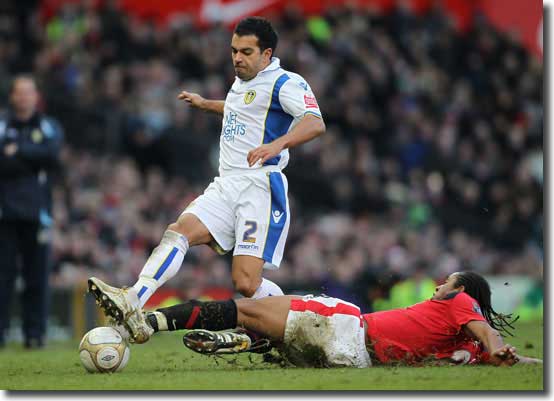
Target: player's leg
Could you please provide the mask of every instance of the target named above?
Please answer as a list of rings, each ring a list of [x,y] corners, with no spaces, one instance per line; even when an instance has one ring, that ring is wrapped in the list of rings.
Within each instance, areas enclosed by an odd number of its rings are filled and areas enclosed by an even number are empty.
[[[21,294],[22,316],[22,326],[25,339],[25,348],[41,347],[44,345],[49,305],[49,286],[48,282],[49,268],[49,246],[48,229],[38,224],[22,224],[20,228],[21,232],[21,238],[23,242],[22,263],[22,274],[24,282],[24,289]]]
[[[236,300],[237,310],[237,325],[265,336],[273,340],[282,340],[284,335],[285,327],[290,307],[291,299],[301,298],[298,296],[286,295],[284,296],[275,296],[256,299],[251,299],[245,298]]]
[[[275,342],[280,343],[283,339],[290,306],[290,299],[296,296],[277,296],[260,299],[243,298],[235,301],[237,311],[236,320],[237,329],[221,331],[212,331],[204,329],[189,330],[183,337],[184,345],[196,352],[206,354],[225,354],[243,352],[251,352],[264,353],[269,351]],[[219,328],[224,326],[216,326]]]
[[[133,340],[138,343],[146,342],[153,332],[144,319],[142,312],[142,307],[154,292],[177,273],[181,266],[185,255],[189,248],[190,244],[194,245],[211,242],[212,237],[208,230],[197,217],[191,214],[182,214],[176,223],[169,225],[160,243],[151,254],[141,272],[138,280],[134,286],[126,288],[111,287],[96,277],[89,278],[89,290],[93,293],[99,304],[105,311],[107,315],[113,317],[117,323],[122,324],[131,334]]]
[[[290,214],[287,196],[287,183],[286,178],[281,172],[272,172],[267,175],[251,177],[252,183],[242,195],[240,205],[237,209],[237,219],[235,229],[236,242],[232,267],[232,279],[238,292],[247,297],[260,298],[271,295],[284,295],[279,286],[267,279],[262,278],[262,272],[264,267],[278,268],[282,259],[290,222]]]
[[[275,296],[284,295],[279,286],[270,280],[262,277],[262,273],[265,262],[264,260],[254,256],[244,255],[234,255],[232,265],[232,278],[235,289],[245,297],[257,299],[269,296]]]
[[[241,327],[252,330],[276,340],[282,339],[291,299],[301,297],[287,295],[255,299],[245,298],[236,300],[214,301],[205,301],[191,300],[180,304],[158,309],[153,312],[146,312],[147,319],[155,331],[168,331],[201,329],[217,331]]]
[[[9,328],[12,296],[15,286],[15,281],[18,267],[17,262],[18,234],[17,234],[16,223],[0,221],[0,258],[2,266],[2,274],[0,274],[0,347],[4,346],[6,339],[7,332]]]
[[[191,203],[174,224],[169,225],[159,245],[148,259],[139,276],[138,280],[133,287],[121,289],[109,286],[96,278],[89,279],[89,290],[93,293],[101,307],[120,324],[124,325],[131,334],[135,342],[140,343],[147,341],[152,331],[145,321],[141,309],[153,293],[162,285],[176,274],[180,268],[189,246],[211,243],[215,239],[223,250],[231,250],[234,239],[233,211],[220,196],[219,184],[216,178],[201,196]]]
[[[234,246],[234,216],[232,208],[221,196],[219,181],[216,179],[206,190],[204,194],[191,203],[179,217],[175,223],[169,225],[160,244],[154,251],[141,272],[138,280],[133,287],[139,296],[142,307],[154,292],[178,272],[189,247],[202,244],[208,244],[223,254]]]
[[[213,239],[212,235],[206,226],[194,214],[186,213],[182,213],[176,222],[170,224],[164,234],[160,243],[153,251],[139,275],[139,278],[133,287],[136,292],[142,307],[155,291],[170,279],[176,275],[181,266],[189,247],[197,245],[210,243]]]
[[[219,331],[233,329],[240,327],[256,332],[261,336],[275,340],[282,340],[290,304],[291,298],[299,298],[296,296],[276,296],[260,299],[251,299],[247,298],[236,300],[201,302],[194,299],[181,304],[159,309],[154,312],[147,312],[146,317],[151,327],[156,331],[171,331],[187,329],[191,331],[184,336],[185,345],[201,353],[228,352],[238,352],[250,350],[251,338],[243,331],[228,331],[224,333],[216,333]]]

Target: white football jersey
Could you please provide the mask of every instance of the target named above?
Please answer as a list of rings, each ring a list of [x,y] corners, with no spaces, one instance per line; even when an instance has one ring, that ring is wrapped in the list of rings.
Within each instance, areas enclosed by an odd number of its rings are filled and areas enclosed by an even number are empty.
[[[321,118],[321,113],[315,97],[309,85],[300,75],[281,69],[279,58],[273,57],[270,65],[258,73],[256,77],[248,81],[244,81],[237,77],[227,95],[225,102],[220,141],[219,174],[223,176],[247,170],[254,170],[262,167],[259,162],[250,168],[247,159],[248,152],[265,143],[269,143],[290,131],[308,112]],[[288,163],[289,155],[288,149],[284,149],[279,155],[265,162],[263,166],[275,166],[279,169],[285,168]]]

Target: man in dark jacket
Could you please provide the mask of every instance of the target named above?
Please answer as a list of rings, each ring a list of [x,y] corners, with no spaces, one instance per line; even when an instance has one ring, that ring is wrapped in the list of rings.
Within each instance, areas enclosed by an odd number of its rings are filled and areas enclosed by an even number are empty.
[[[0,306],[0,346],[4,345],[10,318],[10,302],[12,297],[19,268],[21,268],[24,286],[21,296],[23,332],[26,348],[42,347],[44,344],[48,311],[48,283],[51,211],[50,175],[57,162],[64,134],[58,123],[53,119],[43,115],[37,109],[39,95],[35,81],[31,76],[21,75],[14,79],[10,93],[10,103],[12,107],[6,115],[0,117]]]

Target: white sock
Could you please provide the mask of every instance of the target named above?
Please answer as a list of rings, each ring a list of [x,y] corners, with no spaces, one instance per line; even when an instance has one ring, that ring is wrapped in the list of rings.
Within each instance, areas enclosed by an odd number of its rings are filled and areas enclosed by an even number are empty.
[[[188,250],[189,246],[187,238],[179,233],[170,230],[166,230],[159,245],[154,250],[147,261],[140,274],[138,280],[133,287],[137,292],[142,307],[157,289],[174,276],[179,271],[185,255]]]
[[[269,296],[279,296],[284,294],[280,287],[276,284],[268,279],[262,278],[262,282],[254,294],[251,298],[253,299],[257,299]]]

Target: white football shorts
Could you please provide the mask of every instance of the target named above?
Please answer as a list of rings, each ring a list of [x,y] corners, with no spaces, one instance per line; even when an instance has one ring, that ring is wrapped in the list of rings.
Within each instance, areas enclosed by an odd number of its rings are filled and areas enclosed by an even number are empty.
[[[233,255],[251,255],[265,260],[264,268],[277,269],[281,263],[290,223],[290,214],[288,198],[288,183],[285,175],[279,171],[258,171],[245,174],[216,177],[203,194],[190,203],[183,213],[192,213],[207,227],[217,243],[211,245],[218,253],[223,254],[234,248]]]
[[[355,305],[336,298],[321,296],[315,297],[310,295],[291,300],[291,305],[285,328],[284,339],[284,346],[281,351],[290,362],[298,366],[333,367],[352,367],[365,368],[371,366],[371,360],[365,344],[365,337],[363,321],[359,307]]]

